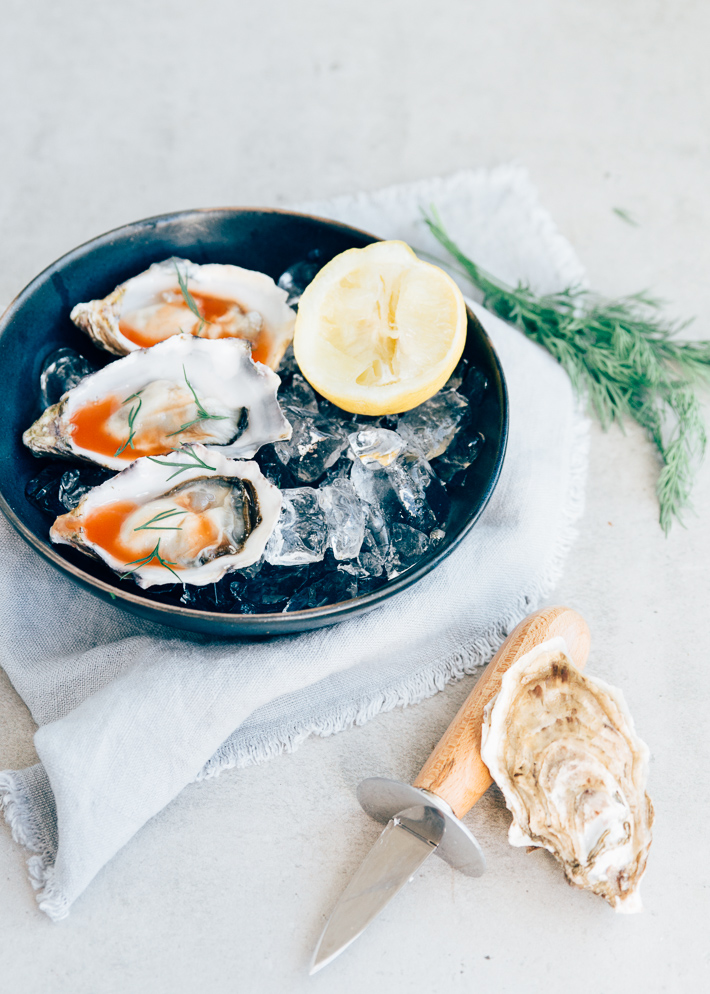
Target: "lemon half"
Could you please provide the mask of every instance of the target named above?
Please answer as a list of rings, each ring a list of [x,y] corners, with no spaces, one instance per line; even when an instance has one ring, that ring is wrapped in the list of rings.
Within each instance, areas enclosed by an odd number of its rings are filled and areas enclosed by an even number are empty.
[[[464,299],[456,283],[440,268],[422,261],[402,241],[380,241],[361,249],[350,249],[336,256],[318,273],[300,299],[294,337],[294,353],[302,373],[315,390],[342,409],[352,413],[380,415],[404,412],[424,402],[444,386],[459,360],[466,340],[467,317]]]

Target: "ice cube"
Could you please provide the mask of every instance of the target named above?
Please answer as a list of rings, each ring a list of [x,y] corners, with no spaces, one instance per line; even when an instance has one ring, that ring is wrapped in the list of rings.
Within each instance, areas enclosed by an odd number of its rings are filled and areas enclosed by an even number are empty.
[[[289,601],[284,610],[289,612],[313,608],[349,600],[356,596],[358,592],[358,580],[348,572],[336,570],[335,571],[327,573],[312,584],[299,590]]]
[[[450,507],[450,501],[443,485],[436,477],[427,460],[417,452],[405,452],[388,466],[382,467],[377,464],[367,467],[359,460],[354,461],[351,473],[351,480],[359,496],[368,503],[380,507],[386,521],[403,521],[427,533],[445,521]]]
[[[277,372],[284,386],[290,383],[292,376],[299,371],[292,344],[287,347],[287,348],[279,364]]]
[[[299,373],[294,373],[287,387],[279,391],[278,398],[280,404],[288,408],[296,408],[306,410],[318,414],[319,409],[315,393],[303,376]]]
[[[45,359],[40,375],[40,398],[41,404],[44,409],[58,402],[64,393],[75,386],[88,375],[94,372],[95,368],[86,359],[73,349],[64,347],[54,351]]]
[[[462,356],[454,371],[445,385],[443,389],[459,389],[470,369],[470,364],[468,359],[464,356]]]
[[[230,612],[238,610],[237,601],[231,590],[230,576],[228,576],[216,583],[200,586],[184,585],[179,602],[189,607],[209,611]]]
[[[359,566],[371,577],[389,577],[395,568],[399,566],[399,560],[396,551],[391,542],[391,532],[380,508],[376,505],[368,505],[366,509],[366,520],[364,537],[360,552],[355,564]]]
[[[54,463],[44,468],[27,483],[25,490],[26,497],[38,509],[55,517],[63,513],[67,510],[58,495],[62,477],[65,471],[62,465]]]
[[[254,457],[262,472],[270,482],[282,490],[293,488],[297,481],[292,476],[288,468],[276,455],[273,444],[263,446]]]
[[[42,469],[39,474],[28,482],[25,492],[28,499],[41,510],[55,517],[75,508],[85,493],[109,479],[115,474],[110,471],[94,466],[84,466],[66,470],[66,463],[56,463]]]
[[[292,306],[298,303],[303,292],[324,264],[321,249],[315,249],[308,253],[306,259],[298,262],[288,268],[278,279],[278,286],[287,291],[288,295],[287,303]]]
[[[456,437],[454,441],[441,458],[436,460],[433,467],[438,477],[446,483],[457,483],[461,482],[458,475],[463,473],[477,458],[485,441],[484,435],[479,432],[472,435],[469,430],[464,429]]]
[[[477,407],[483,399],[488,387],[488,380],[484,373],[476,367],[472,367],[465,377],[458,391],[468,398],[471,407]]]
[[[430,533],[429,537],[432,547],[436,547],[438,545],[444,540],[446,536],[446,532],[440,528],[436,528]]]
[[[82,497],[95,487],[103,483],[115,474],[100,467],[86,466],[65,471],[61,478],[58,493],[58,498],[67,511],[73,510],[79,503]]]
[[[397,432],[376,426],[366,426],[348,435],[350,447],[355,456],[366,466],[377,464],[383,467],[387,466],[395,460],[405,447],[406,442]]]
[[[402,563],[406,565],[411,565],[423,557],[430,550],[430,539],[426,534],[401,522],[395,522],[392,527],[392,542]]]
[[[339,458],[338,461],[329,468],[319,482],[319,488],[321,489],[338,479],[345,479],[349,480],[352,466],[352,454],[348,448]]]
[[[346,433],[341,426],[319,415],[300,409],[289,409],[287,415],[293,427],[291,440],[276,443],[273,450],[282,463],[287,466],[294,479],[301,483],[315,482],[336,462],[348,444]]]
[[[328,542],[337,560],[353,559],[358,555],[363,541],[365,526],[365,510],[351,482],[347,479],[339,478],[317,491],[319,503],[324,512],[328,528]]]
[[[385,468],[376,463],[366,467],[359,459],[355,459],[352,464],[350,479],[359,497],[369,505],[381,506],[389,499],[391,488],[388,476]]]
[[[427,460],[418,454],[405,452],[398,462],[406,476],[413,482],[415,499],[408,514],[408,523],[428,533],[438,525],[445,525],[451,506],[451,502],[445,487]],[[399,501],[406,507],[405,498],[409,492],[409,485],[407,484]],[[426,506],[418,510],[422,504]]]
[[[327,525],[325,514],[319,503],[317,490],[307,487],[282,490],[282,508],[274,530],[269,539],[264,554],[264,560],[273,565],[298,565],[322,560],[328,543]]]
[[[347,422],[354,422],[358,416],[346,411],[324,398],[320,397],[318,401],[319,410],[322,416],[327,419],[338,424],[343,424]]]
[[[307,564],[285,568],[265,564],[258,575],[250,578],[231,581],[231,590],[233,595],[239,602],[243,613],[266,613],[282,611],[289,600],[309,579],[309,568]]]
[[[456,391],[444,389],[400,418],[398,425],[398,433],[414,448],[418,449],[428,461],[443,454],[466,419],[470,416],[468,399]]]
[[[245,580],[250,580],[260,574],[266,565],[262,559],[247,567],[244,567],[234,572],[229,574],[230,580],[234,581]]]

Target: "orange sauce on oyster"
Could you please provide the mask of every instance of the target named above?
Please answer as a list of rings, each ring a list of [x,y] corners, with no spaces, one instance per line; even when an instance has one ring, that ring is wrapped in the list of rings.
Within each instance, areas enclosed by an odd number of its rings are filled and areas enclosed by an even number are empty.
[[[263,329],[259,335],[257,340],[252,349],[252,361],[259,362],[268,365],[268,361],[271,347],[269,337]]]
[[[124,520],[137,509],[138,505],[129,501],[118,501],[97,508],[83,519],[82,525],[85,536],[87,540],[103,549],[120,562],[127,564],[140,557],[136,555],[135,549],[126,546],[121,540],[120,531]],[[159,533],[150,533],[155,534],[157,543]]]
[[[148,348],[167,338],[180,333],[187,317],[192,321],[195,316],[183,300],[166,301],[165,310],[154,326],[152,332],[136,328],[126,320],[119,321],[119,329],[125,338],[142,348]],[[191,290],[190,293],[203,319],[208,326],[202,333],[202,337],[213,339],[226,338],[242,338],[243,336],[227,327],[214,327],[218,320],[226,316],[236,306],[234,301],[216,297]],[[264,362],[268,359],[270,348],[269,336],[263,328],[253,343],[252,356],[254,361]],[[192,333],[196,334],[197,324]]]
[[[147,557],[157,544],[161,536],[161,529],[139,531],[144,537],[140,545],[132,546],[122,540],[121,531],[126,519],[138,509],[139,505],[131,501],[117,501],[96,508],[82,520],[81,525],[86,540],[100,547],[117,560],[127,566]],[[191,516],[179,552],[189,559],[196,558],[201,549],[213,543],[217,537],[216,529],[208,517],[192,510],[188,493],[184,498],[180,495],[175,498],[175,503],[186,508],[186,517],[181,520],[178,516],[165,522],[170,527],[164,534],[163,546],[167,545],[166,538],[174,545],[176,532],[172,530],[174,519],[178,523],[187,522],[187,515]],[[159,549],[161,557],[176,571],[185,567],[174,561],[175,556],[170,554],[169,547]],[[156,558],[140,565],[160,566]],[[143,545],[148,546],[142,552]]]
[[[70,419],[72,438],[76,445],[89,451],[123,460],[129,463],[141,456],[151,456],[169,453],[181,441],[181,436],[166,438],[164,432],[156,430],[148,431],[137,431],[133,439],[133,447],[127,445],[120,454],[118,451],[130,435],[128,425],[124,438],[118,438],[107,429],[108,420],[124,405],[124,401],[115,395],[87,404],[77,410]]]

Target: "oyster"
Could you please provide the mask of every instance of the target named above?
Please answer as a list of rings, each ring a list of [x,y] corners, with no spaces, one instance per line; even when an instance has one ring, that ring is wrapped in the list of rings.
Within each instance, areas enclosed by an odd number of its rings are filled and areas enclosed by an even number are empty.
[[[231,265],[212,264],[198,265],[183,259],[172,258],[153,265],[147,270],[121,284],[104,299],[76,304],[70,318],[101,347],[119,355],[152,346],[176,334],[187,333],[210,339],[235,338],[247,340],[252,346],[254,359],[276,369],[293,336],[295,313],[287,304],[287,293],[265,274]]]
[[[57,518],[49,532],[52,542],[70,545],[107,563],[110,568],[123,575],[132,574],[141,587],[178,582],[200,586],[218,581],[228,572],[251,565],[260,558],[281,511],[281,492],[264,478],[255,462],[231,460],[198,444],[163,457],[139,458],[128,468],[86,494],[74,510]]]
[[[517,661],[504,675],[499,695],[488,705],[484,719],[481,755],[513,815],[508,841],[517,846],[531,845],[548,849],[562,865],[568,882],[604,897],[620,913],[642,910],[637,888],[645,869],[650,844],[653,807],[645,791],[649,750],[635,733],[633,722],[621,693],[602,681],[583,676],[570,661],[563,638],[556,638],[540,645]]]
[[[137,457],[165,454],[182,444],[199,443],[218,448],[227,457],[252,457],[263,443],[290,438],[291,428],[276,399],[280,378],[268,368],[252,361],[247,343],[234,339],[206,340],[180,334],[152,348],[136,351],[88,376],[50,408],[23,434],[23,442],[36,454],[88,460],[111,469],[121,470]]]

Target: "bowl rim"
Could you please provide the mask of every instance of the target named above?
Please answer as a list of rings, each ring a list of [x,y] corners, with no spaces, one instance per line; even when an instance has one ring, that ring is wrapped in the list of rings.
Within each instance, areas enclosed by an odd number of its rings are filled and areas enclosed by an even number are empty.
[[[269,627],[269,635],[289,634],[330,622],[334,624],[373,609],[389,598],[407,589],[431,571],[457,547],[477,522],[492,496],[500,476],[508,442],[509,402],[506,379],[497,352],[481,323],[466,303],[467,316],[486,345],[499,377],[501,409],[501,426],[494,465],[480,506],[455,537],[438,551],[375,590],[348,600],[299,611],[245,614],[204,610],[166,603],[123,590],[95,577],[61,556],[49,541],[44,541],[25,525],[0,490],[0,510],[26,542],[57,569],[103,600],[170,627],[176,627],[175,617],[197,624],[180,626],[196,631],[214,624],[218,628],[232,627],[231,635],[215,632],[215,637],[250,637]],[[384,240],[363,229],[314,214],[273,207],[242,206],[194,208],[155,215],[115,227],[78,245],[41,270],[11,301],[0,316],[0,337],[5,333],[15,314],[38,284],[62,269],[67,262],[85,255],[87,250],[133,228],[140,228],[147,224],[166,223],[198,214],[273,214],[313,220],[347,232],[354,232],[376,241]]]

